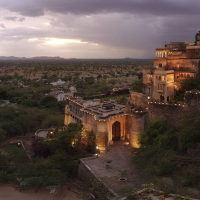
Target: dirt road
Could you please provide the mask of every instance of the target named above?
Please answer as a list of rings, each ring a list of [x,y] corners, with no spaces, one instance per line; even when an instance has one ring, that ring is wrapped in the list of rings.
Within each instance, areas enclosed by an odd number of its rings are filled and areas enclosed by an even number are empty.
[[[58,194],[50,194],[50,191],[46,189],[42,189],[37,191],[37,192],[32,189],[30,190],[20,191],[17,189],[15,189],[14,185],[7,184],[5,185],[0,185],[0,200],[48,200],[83,200],[83,198],[82,198],[76,193],[68,190],[67,187],[62,187],[62,188]]]

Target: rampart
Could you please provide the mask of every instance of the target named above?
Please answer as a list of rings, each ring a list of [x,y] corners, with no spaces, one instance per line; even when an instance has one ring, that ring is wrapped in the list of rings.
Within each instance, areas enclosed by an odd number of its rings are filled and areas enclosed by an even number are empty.
[[[196,109],[200,110],[200,91],[196,90],[190,90],[192,91],[187,91],[185,94],[184,102],[181,104],[171,104],[167,103],[157,102],[148,101],[146,97],[141,93],[133,92],[131,92],[129,103],[128,107],[134,107],[142,109],[147,111],[145,115],[145,117],[141,117],[141,120],[145,120],[143,121],[145,122],[139,123],[144,125],[144,130],[148,125],[148,124],[157,119],[162,119],[166,120],[166,122],[170,124],[177,129],[179,129],[183,120],[187,117],[188,112],[192,109]]]

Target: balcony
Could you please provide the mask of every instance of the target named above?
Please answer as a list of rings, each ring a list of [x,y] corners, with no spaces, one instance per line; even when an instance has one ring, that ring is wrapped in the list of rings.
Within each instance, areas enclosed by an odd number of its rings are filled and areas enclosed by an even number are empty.
[[[153,84],[153,80],[149,80],[148,79],[147,84]]]

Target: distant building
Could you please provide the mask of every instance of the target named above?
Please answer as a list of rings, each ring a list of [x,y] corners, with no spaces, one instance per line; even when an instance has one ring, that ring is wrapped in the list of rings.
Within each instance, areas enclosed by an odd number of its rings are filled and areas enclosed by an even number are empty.
[[[73,93],[77,92],[76,87],[75,86],[71,86],[69,89],[71,93]]]
[[[169,101],[174,99],[175,94],[177,85],[176,82],[188,78],[195,77],[196,74],[200,65],[200,32],[196,34],[194,43],[180,42],[172,42],[168,44],[165,44],[164,48],[156,48],[156,57],[154,60],[154,64],[153,68],[143,68],[143,83],[144,85],[143,92],[153,100],[165,102]]]
[[[69,92],[65,93],[63,92],[58,94],[54,97],[56,97],[58,101],[65,101],[67,97],[72,97],[75,95],[71,92]]]
[[[50,83],[51,85],[56,86],[64,85],[66,82],[61,80],[62,79],[58,79],[58,81]]]

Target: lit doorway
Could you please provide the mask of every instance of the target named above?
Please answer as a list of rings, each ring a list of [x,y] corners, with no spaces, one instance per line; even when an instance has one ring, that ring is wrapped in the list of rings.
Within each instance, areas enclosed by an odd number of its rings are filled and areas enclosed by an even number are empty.
[[[120,122],[116,121],[116,122],[112,124],[112,139],[113,141],[117,141],[120,140]]]

